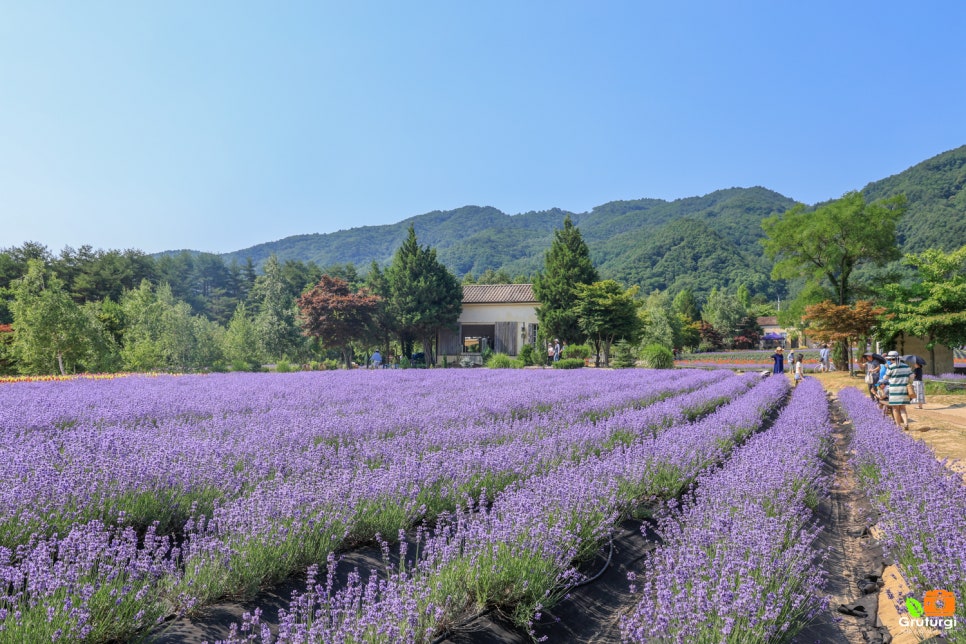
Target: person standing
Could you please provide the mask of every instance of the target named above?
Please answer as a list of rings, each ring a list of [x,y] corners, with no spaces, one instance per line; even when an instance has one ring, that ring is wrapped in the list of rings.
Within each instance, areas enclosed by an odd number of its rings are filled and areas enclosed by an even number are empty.
[[[803,356],[802,354],[798,354],[795,359],[794,366],[794,386],[797,387],[799,383],[804,377]]]
[[[886,373],[888,397],[888,405],[894,420],[899,427],[904,430],[909,430],[909,420],[906,407],[909,403],[908,386],[913,372],[906,363],[901,360],[897,351],[890,351],[886,356],[888,366]]]
[[[822,372],[830,372],[830,351],[827,344],[823,344],[819,352],[820,360],[820,365],[819,370]]]
[[[382,358],[381,354],[377,348],[372,355],[371,360],[372,367],[375,369],[381,368],[382,364]]]
[[[555,339],[553,347],[553,362],[555,363],[559,361],[560,357],[561,347],[559,339]]]
[[[925,395],[923,377],[923,371],[924,361],[917,356],[908,356],[907,363],[912,370],[913,376],[912,384],[916,398],[914,402],[917,404],[917,408],[922,409],[925,402]]]
[[[866,361],[864,365],[865,369],[865,381],[868,386],[870,397],[874,400],[879,400],[875,393],[879,378],[880,363],[875,358],[874,354],[870,353],[866,353],[862,355]]]
[[[553,342],[548,341],[547,360],[547,367],[552,366],[554,359],[555,352],[554,351],[554,346]]]
[[[777,347],[774,354],[770,356],[773,361],[773,374],[784,374],[784,362],[783,347]]]

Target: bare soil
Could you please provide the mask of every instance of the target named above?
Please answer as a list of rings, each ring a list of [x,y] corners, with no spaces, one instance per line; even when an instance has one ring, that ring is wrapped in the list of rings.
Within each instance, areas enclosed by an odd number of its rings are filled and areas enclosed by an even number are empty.
[[[910,418],[910,432],[913,437],[926,443],[933,451],[939,459],[949,459],[946,465],[966,476],[966,393],[957,395],[926,395],[926,402],[922,409],[918,409],[916,405],[907,406]],[[851,386],[863,390],[867,387],[860,376],[850,377],[847,372],[833,372],[825,374],[815,374],[828,392],[834,395],[843,388]]]

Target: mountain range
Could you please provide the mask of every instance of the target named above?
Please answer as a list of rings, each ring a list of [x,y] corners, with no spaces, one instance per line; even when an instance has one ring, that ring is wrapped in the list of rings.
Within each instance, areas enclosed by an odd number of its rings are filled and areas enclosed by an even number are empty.
[[[322,267],[351,263],[363,270],[373,261],[385,265],[406,236],[408,227],[413,224],[420,243],[436,248],[439,259],[461,278],[468,273],[479,275],[488,270],[502,270],[512,276],[530,276],[541,269],[555,229],[560,228],[567,214],[580,229],[602,277],[640,285],[643,291],[690,288],[700,295],[714,287],[727,288],[744,283],[751,292],[770,296],[783,295],[784,285],[773,283],[769,276],[771,265],[760,249],[761,219],[792,207],[796,201],[763,187],[722,189],[703,196],[673,200],[649,199],[610,202],[579,214],[558,209],[509,215],[493,207],[470,206],[414,216],[390,225],[360,227],[331,233],[297,235],[221,255],[227,261],[252,259],[258,266],[274,253],[280,260],[312,261]],[[908,200],[908,210],[899,224],[898,237],[902,252],[917,252],[934,247],[948,251],[966,244],[966,144],[922,162],[898,174],[868,184],[860,190],[870,202],[904,192]]]

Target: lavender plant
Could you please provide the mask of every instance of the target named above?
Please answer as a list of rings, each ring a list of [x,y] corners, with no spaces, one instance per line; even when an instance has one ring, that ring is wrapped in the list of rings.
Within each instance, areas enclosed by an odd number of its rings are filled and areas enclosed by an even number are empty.
[[[959,475],[947,468],[923,442],[914,439],[883,418],[870,400],[855,388],[848,388],[839,392],[839,400],[853,422],[854,467],[878,516],[878,524],[884,534],[883,544],[887,555],[892,557],[902,571],[915,599],[921,601],[926,591],[940,589],[952,592],[958,600],[954,622],[941,620],[936,624],[950,641],[966,643],[966,560],[966,489]],[[911,617],[903,597],[893,597],[901,616]]]
[[[665,542],[647,557],[643,575],[631,576],[632,588],[643,596],[635,611],[621,619],[621,638],[627,642],[662,641],[697,643],[726,642],[766,643],[789,641],[797,630],[827,604],[821,595],[823,572],[813,565],[817,552],[811,547],[818,533],[810,508],[816,496],[827,494],[827,482],[821,474],[821,457],[827,448],[831,431],[827,404],[820,383],[807,379],[795,392],[772,428],[752,438],[721,468],[698,476],[695,489],[679,504],[672,500],[660,517],[658,530]]]

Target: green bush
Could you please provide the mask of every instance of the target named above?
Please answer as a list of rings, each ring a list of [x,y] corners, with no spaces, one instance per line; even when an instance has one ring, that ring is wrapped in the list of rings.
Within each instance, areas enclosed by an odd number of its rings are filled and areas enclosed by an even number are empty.
[[[649,344],[641,352],[641,358],[645,366],[654,369],[672,369],[674,366],[674,357],[672,351],[663,345],[655,344]]]
[[[564,358],[569,359],[580,359],[582,360],[591,357],[593,354],[591,347],[585,344],[579,344],[577,345],[568,345],[564,353]]]
[[[322,368],[325,370],[337,370],[339,367],[339,361],[335,359],[325,359],[322,363]]]
[[[575,358],[565,358],[553,363],[553,368],[558,369],[575,369],[584,367],[584,360]]]
[[[616,368],[633,368],[636,364],[636,347],[626,340],[622,340],[614,345],[611,353],[610,366]]]
[[[232,371],[253,372],[259,371],[262,367],[260,365],[253,363],[249,363],[241,359],[236,359],[231,361],[230,367]]]
[[[524,365],[522,361],[514,359],[503,353],[496,353],[491,356],[486,364],[488,368],[498,369],[517,368],[522,368]]]
[[[540,361],[540,357],[536,352],[532,344],[524,344],[519,353],[518,358],[525,366],[532,366],[542,364]]]
[[[276,373],[287,373],[297,371],[297,367],[292,365],[289,361],[284,359],[281,359],[276,362],[275,369]]]

